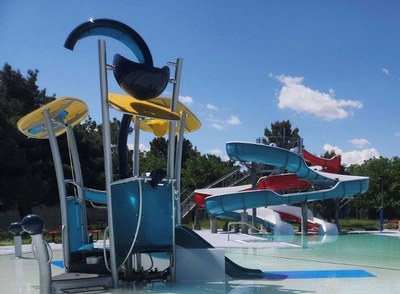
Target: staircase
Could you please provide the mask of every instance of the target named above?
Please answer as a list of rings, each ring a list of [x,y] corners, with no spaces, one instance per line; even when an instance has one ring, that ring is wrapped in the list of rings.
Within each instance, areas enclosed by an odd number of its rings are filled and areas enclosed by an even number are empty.
[[[238,168],[227,174],[205,187],[205,189],[214,187],[218,185],[218,187],[227,187],[234,186],[240,183],[249,177],[251,173],[249,169],[245,171],[240,171],[242,170]],[[192,191],[181,203],[181,215],[182,221],[189,216],[191,212],[195,209],[196,205],[193,199],[194,191]],[[181,193],[181,197],[184,194],[186,190]]]

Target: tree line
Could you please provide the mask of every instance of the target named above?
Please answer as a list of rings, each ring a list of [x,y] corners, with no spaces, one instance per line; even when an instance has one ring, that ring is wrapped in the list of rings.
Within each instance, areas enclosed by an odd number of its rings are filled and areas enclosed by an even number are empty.
[[[29,70],[25,76],[18,70],[13,69],[9,64],[5,64],[0,72],[0,211],[18,208],[21,218],[32,212],[32,207],[41,204],[52,206],[59,202],[57,184],[50,148],[48,140],[29,139],[19,132],[16,123],[20,118],[44,104],[55,99],[55,95],[48,95],[45,89],[39,89],[37,85],[38,70]],[[74,131],[78,149],[85,186],[91,188],[103,190],[105,181],[102,133],[102,125],[98,123],[89,116],[84,122],[74,127]],[[181,190],[192,190],[203,187],[221,177],[234,169],[234,162],[223,162],[219,156],[199,153],[189,140],[185,139],[183,145]],[[153,139],[150,143],[150,150],[146,152],[140,152],[140,174],[157,169],[166,169],[167,148],[168,144],[167,140],[163,137]],[[66,135],[59,136],[58,140],[65,178],[72,178]],[[111,140],[112,146],[116,146],[120,121],[114,117],[111,122]],[[116,150],[112,149],[113,172],[117,180],[119,174]],[[128,151],[128,157],[132,158],[132,151]]]
[[[46,103],[55,99],[55,95],[48,95],[45,89],[41,89],[37,86],[38,70],[29,70],[25,76],[18,70],[13,69],[9,64],[5,64],[0,72],[0,211],[18,208],[21,218],[31,212],[33,206],[41,204],[52,206],[58,203],[58,189],[48,140],[28,139],[18,131],[16,124],[21,117]],[[359,216],[365,211],[369,218],[377,218],[383,196],[386,218],[398,218],[400,203],[400,158],[396,156],[390,159],[382,157],[370,159],[360,165],[342,166],[341,173],[366,176],[370,177],[370,187],[366,194],[352,199],[341,200],[338,204],[342,211],[349,210],[352,216]],[[102,126],[89,116],[85,121],[74,128],[85,186],[97,189],[104,189],[105,176],[103,155]],[[182,160],[182,174],[181,183],[183,191],[204,187],[237,168],[234,161],[223,161],[220,157],[209,154],[201,154],[189,140],[185,139]],[[300,135],[299,128],[292,128],[290,121],[277,121],[266,127],[263,136],[256,141],[268,144],[274,143],[284,148],[298,147]],[[150,141],[150,151],[140,153],[140,174],[157,169],[166,169],[166,162],[168,141],[162,137]],[[65,177],[72,177],[69,161],[68,149],[65,135],[60,135],[59,143]],[[331,200],[309,204],[323,217],[329,219],[333,217],[335,205]],[[112,145],[116,146],[120,121],[114,117],[111,122],[111,135]],[[119,174],[116,150],[113,150],[113,170],[116,180]],[[327,152],[321,156],[328,158],[335,156],[334,152]],[[128,157],[132,157],[132,151],[128,151]]]

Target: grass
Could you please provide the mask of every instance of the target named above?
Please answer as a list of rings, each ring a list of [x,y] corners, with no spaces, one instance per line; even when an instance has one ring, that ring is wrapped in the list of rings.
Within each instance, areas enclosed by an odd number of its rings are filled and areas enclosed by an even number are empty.
[[[349,231],[354,230],[375,230],[379,229],[379,220],[358,219],[340,219],[339,221],[339,225],[341,230],[347,230]]]

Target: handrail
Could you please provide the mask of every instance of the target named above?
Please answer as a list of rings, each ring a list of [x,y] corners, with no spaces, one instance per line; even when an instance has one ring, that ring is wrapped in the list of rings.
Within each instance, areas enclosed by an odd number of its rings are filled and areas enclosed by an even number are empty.
[[[187,217],[185,216],[193,210],[196,205],[193,200],[194,191],[189,194],[189,196],[184,199],[181,203],[181,208],[188,204],[190,205],[190,208],[185,212],[181,215],[181,218]],[[242,168],[237,168],[215,181],[205,187],[204,188],[204,189],[211,188],[216,185],[230,177],[240,172]],[[250,173],[248,173],[236,181],[232,184],[229,186],[235,185],[239,182],[243,180],[244,178],[248,177]]]
[[[238,222],[229,222],[228,225],[227,230],[228,228],[228,241],[230,241],[230,226],[233,225],[239,225],[237,224],[245,225],[251,228],[252,229],[257,231],[260,232],[260,229],[258,229],[255,227],[251,225],[246,222],[241,222],[242,221]]]

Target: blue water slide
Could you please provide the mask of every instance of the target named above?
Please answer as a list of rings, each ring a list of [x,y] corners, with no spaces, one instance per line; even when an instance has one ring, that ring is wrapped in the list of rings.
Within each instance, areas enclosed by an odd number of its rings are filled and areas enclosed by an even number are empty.
[[[229,142],[227,145],[227,152],[229,157],[234,160],[240,161],[255,162],[267,164],[286,169],[290,172],[296,173],[298,177],[314,183],[314,186],[323,189],[312,191],[286,194],[282,195],[270,190],[256,190],[246,191],[216,195],[209,197],[205,200],[206,211],[212,216],[216,216],[237,210],[269,206],[274,205],[289,204],[346,197],[361,195],[367,191],[369,183],[369,177],[349,176],[319,172],[311,169],[307,166],[302,157],[297,154],[282,148],[253,143],[241,142]]]
[[[254,190],[228,194],[216,195],[208,197],[205,201],[206,209],[209,215],[214,216],[228,212],[237,210],[269,206],[274,205],[291,204],[305,202],[338,198],[349,196],[356,196],[366,192],[368,188],[368,179],[361,179],[359,180],[344,182],[338,182],[335,186],[330,189],[298,193],[286,194],[282,195],[270,190]]]
[[[244,162],[254,162],[266,164],[285,169],[291,173],[295,173],[300,178],[311,182],[322,187],[332,187],[335,183],[335,178],[326,177],[321,173],[319,173],[309,168],[303,158],[298,154],[282,148],[260,144],[244,142],[227,142],[226,147],[227,155],[233,160]]]

